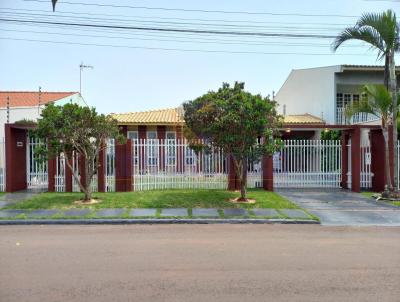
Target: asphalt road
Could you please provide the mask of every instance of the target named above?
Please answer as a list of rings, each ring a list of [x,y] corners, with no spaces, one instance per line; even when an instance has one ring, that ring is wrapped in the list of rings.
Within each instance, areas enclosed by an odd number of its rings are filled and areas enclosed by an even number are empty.
[[[400,301],[400,228],[364,227],[360,228],[301,225],[125,225],[117,226],[0,226],[0,302],[15,301],[94,301],[98,302],[139,301],[291,301]]]

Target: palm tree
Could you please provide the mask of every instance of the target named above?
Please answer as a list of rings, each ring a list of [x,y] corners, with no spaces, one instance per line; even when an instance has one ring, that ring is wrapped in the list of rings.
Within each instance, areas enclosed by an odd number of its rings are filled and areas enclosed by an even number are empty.
[[[351,40],[359,40],[370,44],[372,49],[378,50],[378,59],[385,59],[384,82],[386,88],[390,90],[393,109],[392,116],[392,124],[397,126],[397,84],[395,70],[395,53],[400,51],[400,39],[399,37],[400,27],[397,21],[395,13],[391,10],[381,13],[368,13],[361,16],[361,17],[353,27],[349,27],[343,30],[336,38],[332,45],[334,52],[345,42]],[[394,160],[395,166],[397,168],[397,150],[396,145],[398,136],[397,135],[397,127],[393,127]],[[395,168],[395,178],[398,179],[398,172]]]
[[[390,175],[389,160],[389,125],[391,121],[391,117],[393,112],[393,107],[391,95],[388,90],[384,85],[365,85],[363,88],[364,96],[359,102],[355,102],[347,106],[345,112],[347,117],[350,118],[358,113],[367,113],[372,114],[376,116],[381,119],[381,126],[384,139],[385,143],[385,160],[386,186],[385,191],[393,189],[392,183]]]

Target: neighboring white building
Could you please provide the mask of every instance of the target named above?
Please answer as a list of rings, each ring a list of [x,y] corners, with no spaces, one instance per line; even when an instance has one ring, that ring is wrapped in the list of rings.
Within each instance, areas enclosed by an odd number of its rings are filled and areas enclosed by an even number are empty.
[[[367,114],[363,114],[353,117],[351,121],[346,121],[344,114],[344,108],[347,104],[360,99],[363,85],[368,84],[383,84],[383,78],[384,66],[345,65],[332,66],[313,68],[292,70],[288,77],[276,95],[275,99],[280,106],[281,113],[285,115],[301,114],[308,113],[321,118],[328,124],[362,123],[376,120],[376,117]],[[398,77],[398,87],[400,87],[400,82]]]
[[[58,105],[62,105],[68,102],[77,103],[84,106],[84,101],[78,92],[32,92],[10,91],[0,91],[0,137],[4,137],[4,124],[7,123],[7,105],[9,108],[9,115],[8,122],[11,123],[25,119],[30,120],[37,120],[45,104],[51,103],[53,102]]]

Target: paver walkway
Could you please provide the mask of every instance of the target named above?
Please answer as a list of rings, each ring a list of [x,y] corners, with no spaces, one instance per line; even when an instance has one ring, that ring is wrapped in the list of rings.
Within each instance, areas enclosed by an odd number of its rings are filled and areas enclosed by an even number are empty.
[[[381,202],[377,203],[374,199],[366,197],[361,194],[339,189],[323,190],[325,189],[279,189],[278,193],[295,203],[309,212],[319,217],[322,225],[336,225],[357,226],[361,225],[382,226],[400,226],[400,207],[398,207]]]

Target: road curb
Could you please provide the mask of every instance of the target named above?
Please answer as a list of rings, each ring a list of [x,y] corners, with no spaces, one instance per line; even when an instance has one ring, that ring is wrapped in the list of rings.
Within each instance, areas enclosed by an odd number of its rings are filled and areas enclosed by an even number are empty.
[[[310,220],[278,219],[27,219],[21,220],[0,220],[0,225],[103,225],[108,224],[112,225],[125,224],[320,224],[320,221]]]

